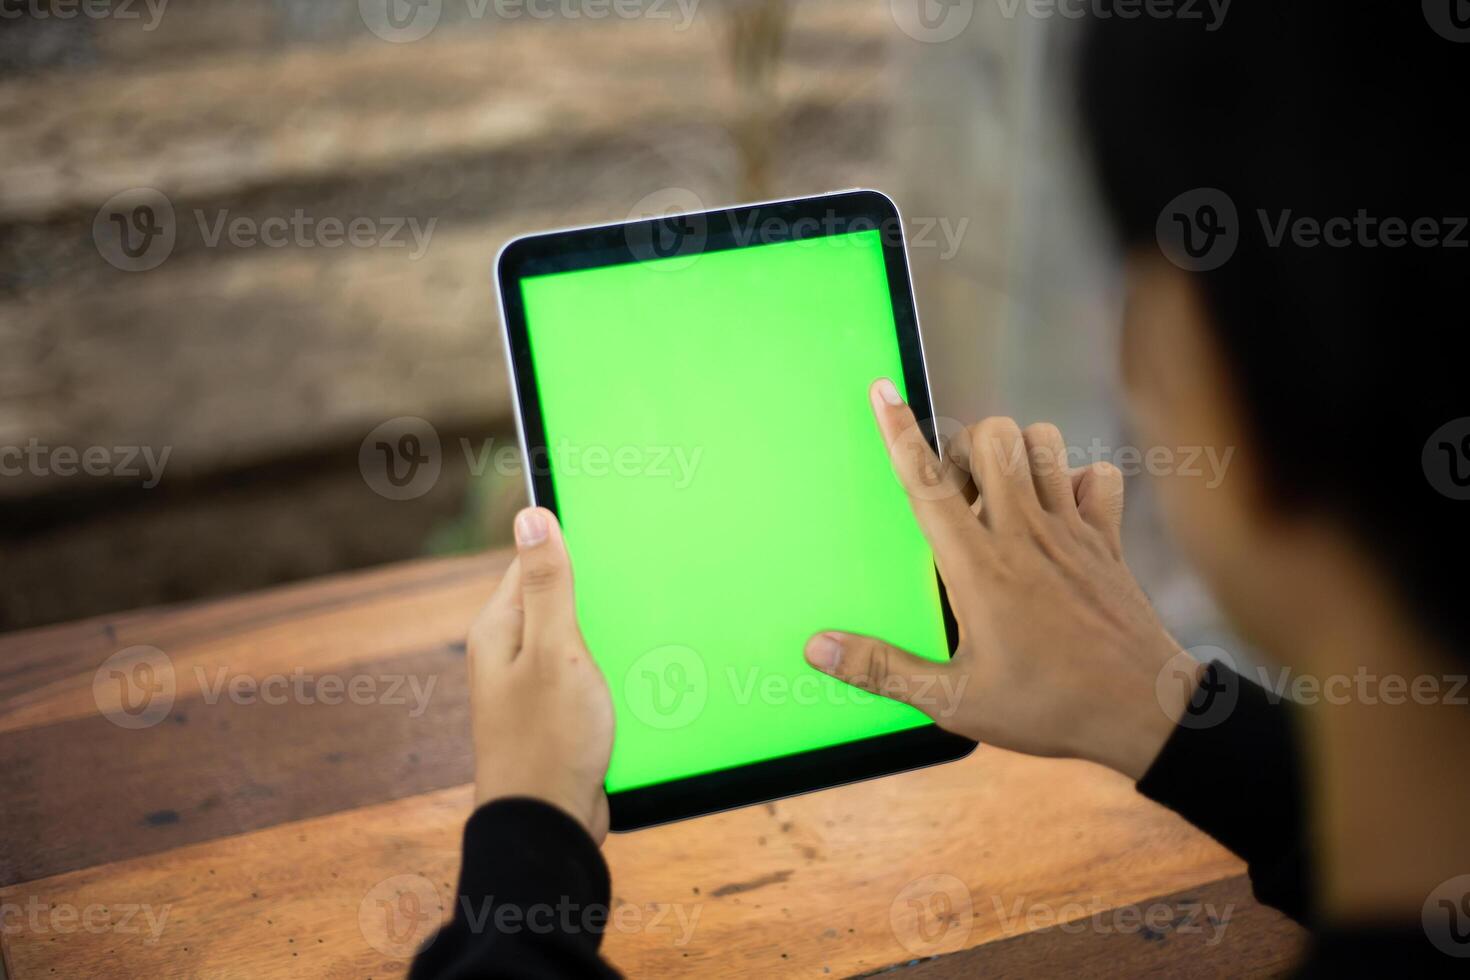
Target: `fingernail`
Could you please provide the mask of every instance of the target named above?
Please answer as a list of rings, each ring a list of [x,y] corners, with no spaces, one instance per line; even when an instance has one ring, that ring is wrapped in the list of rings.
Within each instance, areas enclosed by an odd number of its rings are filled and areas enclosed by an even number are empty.
[[[808,662],[819,669],[828,672],[834,671],[840,664],[842,653],[842,646],[836,634],[823,633],[815,635],[808,643],[804,652]]]
[[[514,523],[516,542],[523,547],[528,547],[538,545],[546,539],[548,532],[548,526],[545,516],[539,509],[533,508],[523,509],[518,515]]]
[[[903,400],[892,381],[887,378],[880,378],[876,385],[879,395],[885,403],[896,406],[902,404]]]

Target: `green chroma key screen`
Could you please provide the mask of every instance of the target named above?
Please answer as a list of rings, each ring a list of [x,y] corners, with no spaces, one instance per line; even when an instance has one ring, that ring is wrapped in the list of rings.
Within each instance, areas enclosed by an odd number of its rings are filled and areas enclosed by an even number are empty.
[[[932,556],[889,462],[869,406],[868,387],[875,377],[903,378],[880,232],[868,231],[528,277],[520,284],[546,442],[544,457],[532,463],[548,466],[575,573],[576,603],[587,644],[606,675],[616,708],[616,735],[606,789],[619,792],[927,724],[919,710],[855,690],[808,667],[802,653],[810,634],[827,628],[874,634],[934,660],[947,658],[946,634]]]

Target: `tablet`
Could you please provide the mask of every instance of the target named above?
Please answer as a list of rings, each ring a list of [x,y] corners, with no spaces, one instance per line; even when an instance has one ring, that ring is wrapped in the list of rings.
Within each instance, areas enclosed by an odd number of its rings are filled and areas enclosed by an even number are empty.
[[[892,378],[921,420],[932,413],[899,213],[886,195],[863,190],[520,237],[506,245],[498,260],[498,285],[530,495],[558,515],[571,558],[581,630],[612,691],[617,729],[606,783],[613,830],[627,830],[959,758],[975,743],[942,731],[918,709],[857,690],[808,666],[802,653],[809,636],[826,628],[870,634],[934,660],[951,656],[956,630],[933,558],[892,468],[870,408],[869,385],[880,376]]]

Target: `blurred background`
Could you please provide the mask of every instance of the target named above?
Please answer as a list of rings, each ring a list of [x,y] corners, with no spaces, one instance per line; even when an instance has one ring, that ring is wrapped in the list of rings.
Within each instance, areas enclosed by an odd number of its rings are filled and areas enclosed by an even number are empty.
[[[1080,461],[1110,457],[1129,442],[1117,394],[1115,340],[1120,291],[1069,124],[1067,58],[1074,21],[991,0],[0,0],[0,515],[0,630],[235,592],[381,563],[501,545],[524,494],[490,272],[498,248],[512,236],[546,228],[858,186],[886,190],[903,208],[938,414],[966,421],[997,413],[1058,422]],[[1160,535],[1144,476],[1129,475],[1129,560],[1185,645],[1225,642],[1216,613]],[[373,434],[423,433],[427,469],[406,487],[387,479]]]

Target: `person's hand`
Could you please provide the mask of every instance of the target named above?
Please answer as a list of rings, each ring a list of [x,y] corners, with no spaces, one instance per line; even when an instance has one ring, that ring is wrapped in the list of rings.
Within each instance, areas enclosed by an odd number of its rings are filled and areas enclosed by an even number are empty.
[[[1147,768],[1188,706],[1190,691],[1181,684],[1156,685],[1161,669],[1182,652],[1158,619],[1122,558],[1123,477],[1106,462],[1069,471],[1063,439],[1055,426],[1039,423],[1023,431],[1008,418],[988,418],[952,441],[943,465],[928,445],[891,381],[876,381],[869,395],[894,467],[934,554],[959,626],[959,644],[950,662],[934,662],[892,647],[880,639],[833,631],[816,634],[808,643],[805,656],[813,666],[857,686],[918,706],[946,729],[980,741],[1031,754],[1080,757],[1105,764],[1137,780]]]
[[[614,720],[609,690],[602,674],[586,648],[576,618],[570,562],[556,518],[546,509],[529,508],[517,515],[515,530],[518,553],[494,595],[472,625],[467,644],[471,692],[477,806],[499,797],[526,796],[550,802],[579,820],[600,844],[607,833],[609,818],[604,782],[610,758]]]

